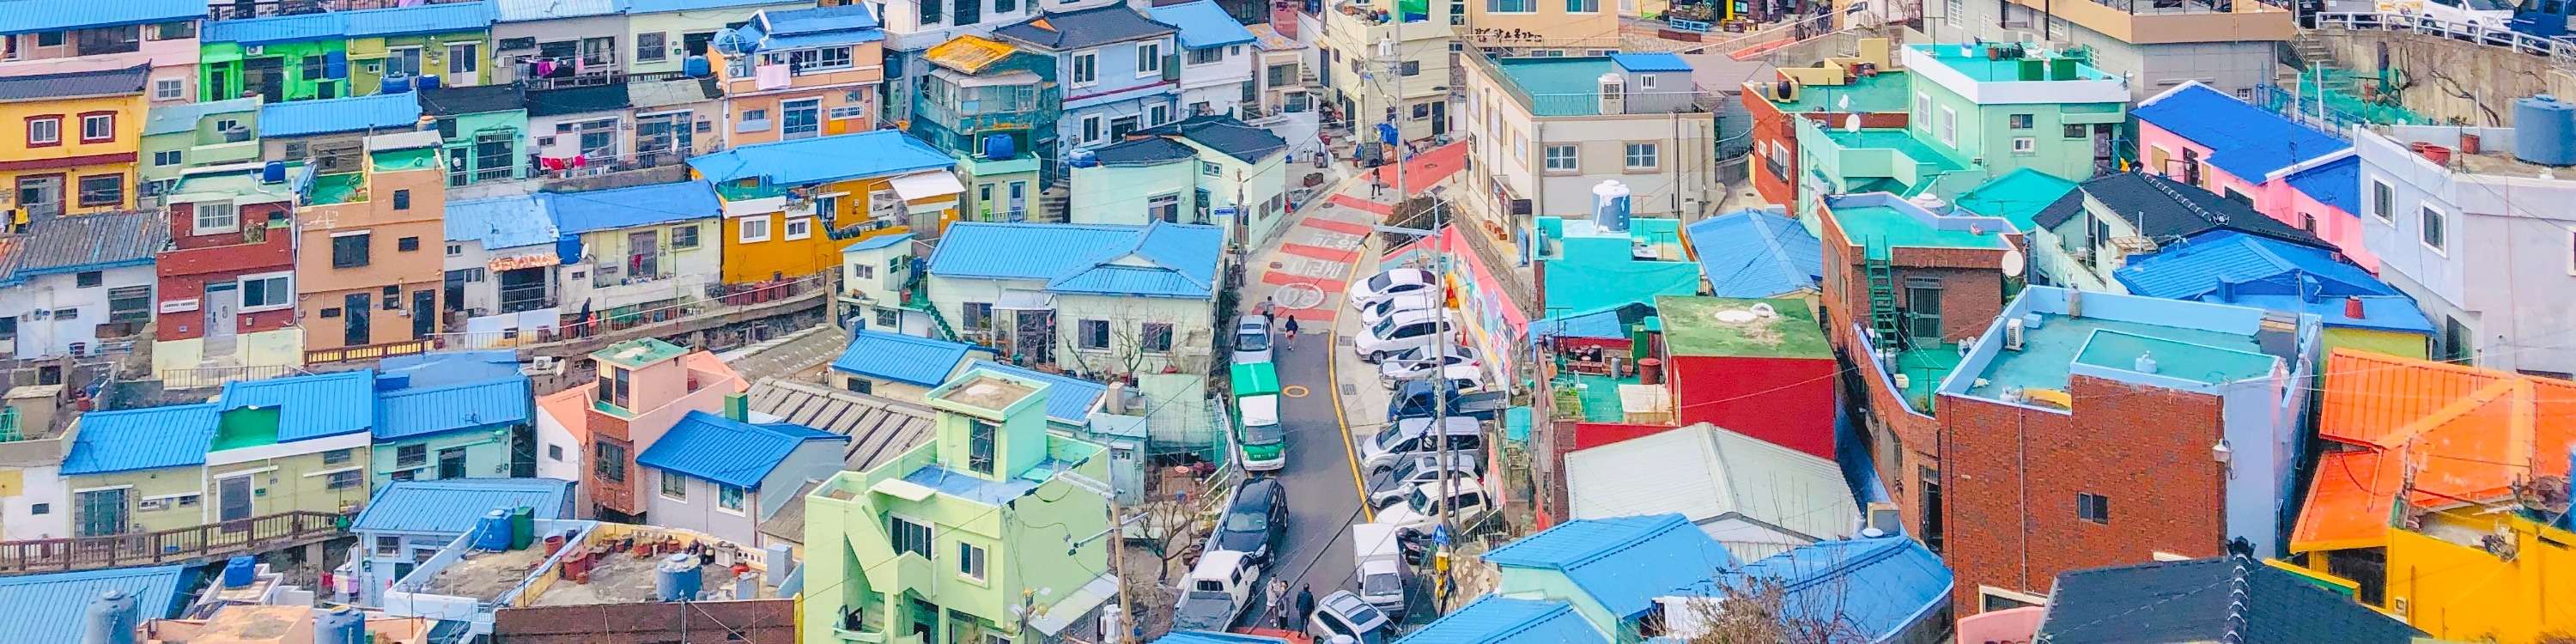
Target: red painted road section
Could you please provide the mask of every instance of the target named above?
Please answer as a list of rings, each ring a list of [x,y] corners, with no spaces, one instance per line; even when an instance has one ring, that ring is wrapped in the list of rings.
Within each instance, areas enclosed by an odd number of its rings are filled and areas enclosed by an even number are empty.
[[[1466,148],[1463,140],[1419,154],[1404,163],[1404,193],[1417,194],[1442,181],[1465,167]],[[1395,171],[1394,167],[1381,167],[1375,170],[1380,181],[1388,185],[1394,185]],[[1385,214],[1390,211],[1380,211],[1380,215]]]
[[[1393,205],[1381,203],[1344,194],[1336,194],[1328,199],[1328,203],[1361,210],[1382,216],[1391,214],[1393,210]],[[1314,217],[1309,217],[1308,221],[1314,221]]]
[[[1352,263],[1358,259],[1359,253],[1354,250],[1349,251],[1327,247],[1296,244],[1282,244],[1279,250],[1283,253],[1293,255],[1341,263]]]
[[[1298,284],[1309,284],[1328,294],[1344,292],[1346,282],[1342,277],[1320,278],[1274,270],[1263,273],[1262,282],[1279,285]]]
[[[1298,225],[1322,230],[1353,235],[1366,236],[1374,232],[1373,228],[1364,224],[1309,217]]]

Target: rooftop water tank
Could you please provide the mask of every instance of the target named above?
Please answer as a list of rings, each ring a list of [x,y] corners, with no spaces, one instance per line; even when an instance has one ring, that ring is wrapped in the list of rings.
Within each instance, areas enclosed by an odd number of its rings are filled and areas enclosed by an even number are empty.
[[[656,597],[658,601],[668,602],[695,599],[699,593],[702,582],[698,558],[694,555],[681,553],[668,556],[656,566]]]
[[[1605,180],[1593,188],[1594,201],[1593,208],[1595,225],[1599,230],[1611,232],[1625,232],[1628,228],[1631,190],[1623,184],[1615,180]]]
[[[316,620],[313,640],[314,644],[365,644],[369,642],[365,627],[365,613],[352,607],[343,606],[316,616]]]
[[[993,134],[985,137],[984,144],[984,151],[988,159],[998,161],[1014,160],[1017,152],[1015,140],[1006,134]]]
[[[2516,102],[2514,110],[2514,155],[2520,160],[2533,164],[2553,166],[2576,166],[2576,103],[2559,100],[2548,94],[2540,94]]]
[[[223,588],[239,588],[248,586],[256,580],[256,560],[253,556],[244,555],[230,558],[224,568],[221,577]]]
[[[260,178],[261,183],[284,183],[287,178],[287,167],[284,161],[266,161],[262,167]]]
[[[424,75],[414,77],[413,83],[420,89],[426,90],[439,88],[442,84],[441,77],[433,75]]]
[[[704,55],[693,55],[685,58],[683,62],[683,74],[691,78],[703,78],[711,75],[711,64]]]
[[[508,550],[511,543],[510,511],[499,509],[492,509],[478,520],[474,534],[473,547],[478,550],[497,552]]]
[[[382,78],[380,94],[392,94],[407,93],[413,90],[413,77],[407,76],[391,77]]]
[[[509,517],[510,535],[509,549],[514,551],[527,549],[534,542],[535,536],[533,522],[534,507],[521,506],[512,510]]]
[[[136,598],[111,588],[92,601],[84,610],[84,634],[80,644],[135,644],[139,612]]]

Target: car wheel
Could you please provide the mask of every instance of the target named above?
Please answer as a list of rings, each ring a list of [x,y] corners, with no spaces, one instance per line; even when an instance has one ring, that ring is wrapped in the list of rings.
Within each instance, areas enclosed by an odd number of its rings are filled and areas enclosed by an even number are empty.
[[[1369,361],[1373,363],[1382,363],[1390,356],[1389,352],[1381,351],[1370,353]]]

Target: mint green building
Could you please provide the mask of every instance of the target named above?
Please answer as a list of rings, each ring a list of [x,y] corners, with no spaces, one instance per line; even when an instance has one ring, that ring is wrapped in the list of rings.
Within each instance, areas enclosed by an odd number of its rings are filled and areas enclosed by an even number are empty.
[[[801,611],[802,641],[813,643],[874,642],[917,644],[1101,640],[1099,612],[1117,597],[1117,581],[1109,572],[1108,459],[1102,446],[1048,433],[1048,400],[1057,385],[978,366],[925,396],[938,415],[934,438],[891,461],[865,471],[843,472],[817,485],[807,496],[803,571],[806,592]]]
[[[474,2],[328,12],[207,22],[200,33],[200,101],[259,96],[265,103],[371,95],[386,91],[389,78],[397,88],[482,85],[490,82],[493,51],[489,39],[494,13],[490,3]]]

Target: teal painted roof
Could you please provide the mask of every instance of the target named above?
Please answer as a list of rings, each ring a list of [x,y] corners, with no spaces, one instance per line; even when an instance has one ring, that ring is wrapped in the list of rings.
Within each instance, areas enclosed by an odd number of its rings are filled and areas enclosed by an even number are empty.
[[[261,107],[258,118],[260,135],[264,137],[287,137],[377,129],[409,128],[414,126],[423,112],[415,96],[408,93],[400,93],[268,104]]]
[[[1954,205],[1975,214],[2003,218],[2013,223],[2017,230],[2026,233],[2038,228],[2034,218],[2038,212],[2078,188],[2076,182],[2025,167],[1990,180],[1956,198]]]
[[[254,114],[260,109],[261,101],[254,96],[220,101],[154,106],[150,108],[144,131],[145,135],[160,135],[194,131],[204,117],[217,114],[238,113]],[[253,126],[256,119],[242,118],[242,126]]]
[[[0,605],[9,606],[9,628],[0,629],[0,644],[63,644],[83,641],[89,604],[110,590],[136,597],[139,617],[145,620],[171,618],[177,612],[186,565],[135,567],[46,574],[0,577]]]
[[[899,130],[877,130],[868,132],[748,145],[690,159],[687,163],[708,180],[718,184],[757,178],[767,185],[792,186],[864,178],[882,177],[954,167],[956,159]]]
[[[1255,39],[1250,31],[1213,0],[1198,0],[1191,2],[1150,7],[1145,10],[1152,20],[1177,27],[1178,39],[1184,48],[1196,49],[1252,43]]]
[[[455,201],[447,204],[444,237],[446,241],[479,241],[487,251],[555,243],[559,237],[556,227],[547,213],[545,194],[530,194],[482,199]]]
[[[251,408],[279,408],[278,442],[289,442],[367,431],[374,425],[376,372],[370,369],[226,383],[217,401],[223,411]]]
[[[1444,616],[1397,640],[1396,644],[1606,644],[1611,641],[1586,621],[1566,601],[1507,598],[1499,595],[1485,595],[1454,612]]]
[[[1534,116],[1578,116],[1599,114],[1599,77],[1605,74],[1616,74],[1619,68],[1607,57],[1541,57],[1537,58],[1507,58],[1494,61],[1503,74],[1531,100],[1530,108]]]
[[[574,497],[572,481],[542,478],[463,478],[425,481],[396,481],[378,490],[349,529],[359,532],[397,532],[460,535],[473,530],[477,521],[491,510],[530,507],[536,519],[571,518],[569,503]]]
[[[427,436],[454,431],[526,424],[532,416],[532,393],[528,377],[513,374],[508,377],[478,382],[406,389],[382,393],[377,402],[378,421],[373,430],[376,441],[388,441]]]

